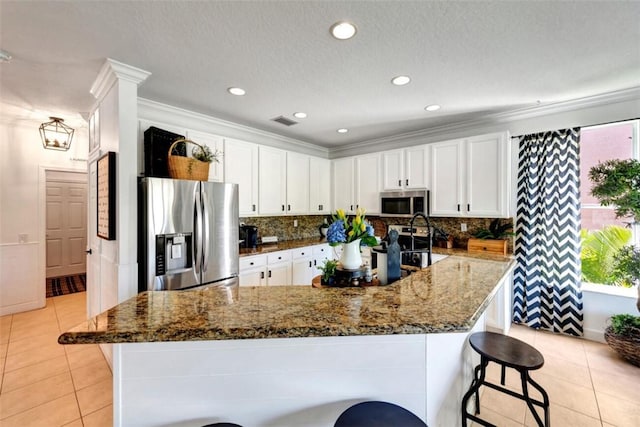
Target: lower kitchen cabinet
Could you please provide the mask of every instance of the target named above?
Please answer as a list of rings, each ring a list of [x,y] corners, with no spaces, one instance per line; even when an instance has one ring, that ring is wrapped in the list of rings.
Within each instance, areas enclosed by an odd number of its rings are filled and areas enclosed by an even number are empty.
[[[240,258],[239,286],[245,286],[286,285],[291,285],[291,255],[290,251],[279,251],[268,254],[245,257]]]
[[[292,276],[291,285],[310,285],[312,280],[314,271],[313,258],[313,247],[305,247],[292,250],[293,254],[292,269]]]

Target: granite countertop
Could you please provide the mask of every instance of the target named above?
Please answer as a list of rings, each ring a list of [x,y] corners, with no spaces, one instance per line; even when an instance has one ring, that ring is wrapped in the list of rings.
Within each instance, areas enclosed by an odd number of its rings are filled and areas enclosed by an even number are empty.
[[[190,291],[162,291],[144,292],[62,334],[58,341],[62,344],[116,343],[246,339],[400,334],[415,334],[466,331],[470,329],[491,301],[500,280],[514,267],[512,258],[486,255],[465,255],[455,254],[388,286],[380,286],[349,288],[314,288],[310,286],[286,286],[242,287],[234,289],[209,288]]]
[[[261,244],[256,247],[258,248],[240,248],[239,253],[240,257],[264,254],[267,253],[278,251],[288,250],[308,246],[318,245],[327,243],[326,238],[315,237],[317,238],[311,238],[281,241],[274,243]]]

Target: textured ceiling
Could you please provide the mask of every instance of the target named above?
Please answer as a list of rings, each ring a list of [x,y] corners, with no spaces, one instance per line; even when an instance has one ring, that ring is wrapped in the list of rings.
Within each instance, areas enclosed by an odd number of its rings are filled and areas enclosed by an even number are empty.
[[[429,1],[101,1],[4,1],[0,1],[0,48],[9,52],[14,60],[0,65],[0,92],[5,114],[16,106],[44,116],[54,114],[66,117],[89,111],[94,101],[88,91],[107,57],[153,73],[140,87],[139,96],[328,147],[341,146],[479,117],[483,115],[590,96],[640,86],[640,2],[530,1],[441,2]],[[357,36],[349,41],[337,41],[328,34],[330,25],[346,18],[358,26]],[[282,114],[291,119],[294,111],[307,112],[308,118],[289,128],[269,120]],[[401,74],[411,75],[411,83],[400,88],[390,84],[391,78]],[[243,87],[248,94],[237,98],[225,92],[230,86]],[[443,105],[440,111],[429,114],[423,107],[435,103]],[[346,134],[335,133],[340,126],[351,130]]]

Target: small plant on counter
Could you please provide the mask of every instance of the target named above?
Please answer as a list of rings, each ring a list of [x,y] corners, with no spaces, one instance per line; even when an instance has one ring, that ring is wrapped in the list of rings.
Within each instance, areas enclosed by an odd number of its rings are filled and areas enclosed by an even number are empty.
[[[492,220],[490,224],[488,229],[482,229],[475,233],[473,237],[480,239],[486,239],[499,240],[509,236],[513,236],[516,234],[512,232],[513,226],[510,221],[506,223],[502,224],[501,219],[497,218]]]
[[[336,213],[332,216],[332,222],[327,231],[327,241],[332,246],[336,246],[342,243],[349,243],[361,238],[361,245],[374,246],[378,244],[377,240],[374,235],[374,228],[366,221],[365,216],[366,212],[364,208],[358,208],[355,217],[351,220],[346,216],[343,209],[337,209]]]
[[[338,263],[336,260],[328,259],[324,261],[323,265],[318,268],[322,271],[321,282],[323,284],[330,284],[334,279],[334,277]]]

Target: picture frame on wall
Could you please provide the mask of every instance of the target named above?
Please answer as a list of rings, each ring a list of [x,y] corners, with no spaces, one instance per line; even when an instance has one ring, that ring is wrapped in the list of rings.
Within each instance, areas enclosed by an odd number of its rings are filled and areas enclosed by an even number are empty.
[[[89,120],[89,154],[99,149],[100,145],[100,128],[99,109],[96,109],[90,117]]]
[[[115,240],[116,236],[116,160],[116,152],[107,152],[97,160],[97,236],[106,240]]]

